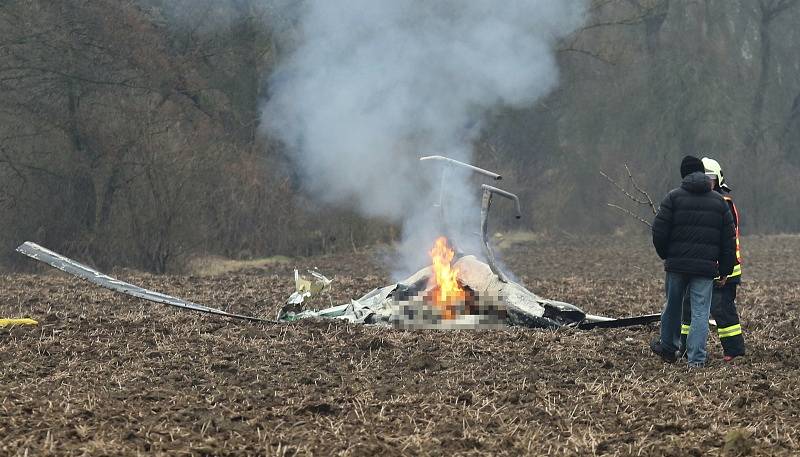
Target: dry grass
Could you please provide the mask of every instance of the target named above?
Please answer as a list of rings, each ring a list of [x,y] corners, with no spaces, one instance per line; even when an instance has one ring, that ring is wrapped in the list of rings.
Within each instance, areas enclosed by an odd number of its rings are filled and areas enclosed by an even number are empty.
[[[237,260],[214,256],[207,256],[195,258],[189,261],[186,268],[186,274],[204,277],[215,276],[219,276],[225,274],[240,272],[246,270],[264,270],[279,264],[290,264],[292,261],[289,257],[279,256],[247,260]]]
[[[492,241],[500,250],[507,250],[511,249],[516,245],[525,245],[535,243],[540,243],[548,240],[548,236],[542,233],[529,231],[509,231],[507,232],[495,232],[492,236]]]
[[[740,290],[740,302],[750,355],[733,366],[723,364],[715,336],[711,338],[711,367],[697,372],[661,363],[646,349],[656,327],[581,332],[514,329],[499,331],[397,331],[324,321],[268,326],[195,315],[115,295],[63,276],[16,275],[0,277],[0,317],[28,315],[40,320],[40,327],[0,330],[0,386],[0,454],[7,455],[482,455],[796,455],[800,450],[800,400],[798,308],[800,301],[800,238],[744,239],[748,282]],[[620,315],[657,311],[663,298],[660,266],[644,240],[596,239],[578,243],[538,240],[518,245],[504,259],[532,289],[545,296],[574,302],[591,311]],[[124,277],[155,289],[235,311],[271,316],[292,288],[291,264],[280,264],[262,271],[209,277],[132,275]],[[366,255],[309,259],[297,267],[315,266],[337,278],[333,292],[339,302],[387,281]],[[772,270],[785,272],[780,281],[769,275]]]

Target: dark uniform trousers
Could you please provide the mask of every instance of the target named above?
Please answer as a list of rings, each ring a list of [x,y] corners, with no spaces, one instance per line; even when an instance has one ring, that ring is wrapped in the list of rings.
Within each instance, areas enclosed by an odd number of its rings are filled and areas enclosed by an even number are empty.
[[[745,355],[745,344],[735,302],[738,283],[727,283],[722,287],[713,289],[711,309],[711,317],[716,321],[718,334],[723,349],[724,355],[733,357]],[[685,348],[686,338],[689,332],[691,320],[691,310],[687,296],[684,296],[681,332],[681,348]]]
[[[714,287],[712,295],[712,302],[710,312],[712,318],[716,321],[718,334],[725,356],[735,357],[745,355],[745,343],[735,301],[736,297],[737,287],[741,280],[742,270],[738,227],[739,223],[739,216],[738,211],[729,194],[723,193],[723,197],[728,204],[734,217],[736,229],[736,264],[732,273],[728,278],[728,282],[721,288]],[[687,293],[684,297],[682,315],[681,338],[681,352],[684,350],[691,323],[691,310]]]

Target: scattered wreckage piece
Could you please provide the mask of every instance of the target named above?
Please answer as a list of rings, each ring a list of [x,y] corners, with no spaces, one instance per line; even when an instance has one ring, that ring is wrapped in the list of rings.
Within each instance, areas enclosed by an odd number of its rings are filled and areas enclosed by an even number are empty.
[[[290,312],[300,312],[302,309],[302,305],[305,299],[315,296],[325,291],[330,291],[332,280],[318,272],[313,270],[307,270],[315,280],[310,280],[302,277],[296,268],[294,272],[295,290],[291,295],[282,308],[278,312],[277,320],[280,320],[281,315]]]
[[[36,320],[28,318],[0,318],[0,328],[4,327],[27,326],[35,326],[39,324]]]
[[[33,259],[44,263],[72,275],[113,291],[149,301],[168,305],[179,308],[228,317],[258,322],[274,323],[275,321],[249,316],[231,313],[218,309],[205,306],[150,290],[116,279],[69,258],[29,241],[17,247],[16,251]]]

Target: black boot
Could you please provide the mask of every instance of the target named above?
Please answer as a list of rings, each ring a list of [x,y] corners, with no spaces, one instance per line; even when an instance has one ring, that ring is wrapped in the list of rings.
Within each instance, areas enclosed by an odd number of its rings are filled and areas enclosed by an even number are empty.
[[[659,339],[658,338],[651,341],[650,346],[651,350],[655,353],[658,354],[663,361],[669,363],[673,363],[677,361],[678,357],[676,352],[665,351]]]

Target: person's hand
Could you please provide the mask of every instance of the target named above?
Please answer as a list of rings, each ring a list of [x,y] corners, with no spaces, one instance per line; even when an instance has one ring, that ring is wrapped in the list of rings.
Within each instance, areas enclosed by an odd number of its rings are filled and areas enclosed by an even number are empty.
[[[718,279],[715,279],[714,282],[714,286],[718,288],[720,288],[724,286],[726,284],[727,276],[722,276]]]

